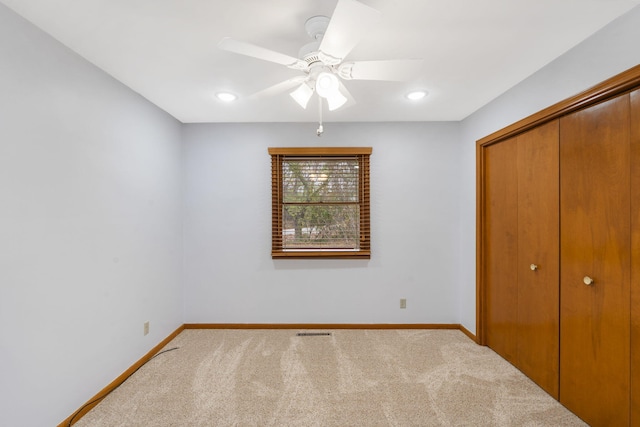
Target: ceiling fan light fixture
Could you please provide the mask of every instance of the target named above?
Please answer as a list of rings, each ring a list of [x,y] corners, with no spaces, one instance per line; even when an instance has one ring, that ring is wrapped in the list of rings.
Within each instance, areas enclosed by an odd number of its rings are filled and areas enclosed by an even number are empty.
[[[338,79],[336,75],[330,72],[324,71],[318,74],[315,87],[318,94],[320,96],[328,99],[336,94],[343,96],[339,94],[339,83]]]
[[[218,92],[215,97],[222,101],[227,102],[231,102],[236,100],[237,98],[238,97],[234,94],[229,92]]]
[[[415,101],[422,99],[427,96],[428,92],[424,90],[420,90],[416,91],[413,91],[406,94],[406,98],[410,100]]]
[[[306,83],[301,84],[297,89],[290,93],[290,95],[302,108],[306,109],[309,101],[313,94],[313,89]]]

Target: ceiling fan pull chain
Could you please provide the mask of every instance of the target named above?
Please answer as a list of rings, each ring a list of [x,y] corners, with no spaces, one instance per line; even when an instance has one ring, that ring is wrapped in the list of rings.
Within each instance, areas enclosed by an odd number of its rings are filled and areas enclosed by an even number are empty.
[[[322,112],[323,106],[322,99],[323,98],[318,96],[319,116],[319,126],[316,132],[316,133],[319,138],[322,134],[324,130],[323,131],[322,116]]]

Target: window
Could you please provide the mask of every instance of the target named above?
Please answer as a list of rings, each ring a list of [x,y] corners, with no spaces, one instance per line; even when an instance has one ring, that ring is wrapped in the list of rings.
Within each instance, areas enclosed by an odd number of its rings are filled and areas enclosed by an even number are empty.
[[[272,258],[328,257],[337,258],[370,258],[370,219],[369,160],[372,148],[268,148],[272,161]]]

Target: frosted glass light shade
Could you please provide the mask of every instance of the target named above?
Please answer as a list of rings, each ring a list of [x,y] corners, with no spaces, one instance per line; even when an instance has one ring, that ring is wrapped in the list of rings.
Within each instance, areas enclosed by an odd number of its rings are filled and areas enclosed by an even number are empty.
[[[313,89],[306,83],[304,83],[297,88],[297,89],[290,93],[290,95],[302,108],[306,109],[307,106],[310,99],[313,94]]]
[[[327,100],[329,110],[331,111],[335,110],[339,108],[347,102],[347,98],[341,94],[339,90],[336,90],[335,93],[330,96],[326,98]]]
[[[316,90],[319,96],[327,99],[337,93],[338,93],[339,83],[338,79],[336,75],[329,72],[320,72],[316,80]]]

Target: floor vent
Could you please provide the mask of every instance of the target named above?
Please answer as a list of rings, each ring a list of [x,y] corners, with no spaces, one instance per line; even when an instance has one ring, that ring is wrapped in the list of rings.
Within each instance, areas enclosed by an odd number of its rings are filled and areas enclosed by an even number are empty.
[[[296,335],[301,337],[314,336],[331,336],[331,333],[325,332],[308,332],[304,333],[297,333]]]

